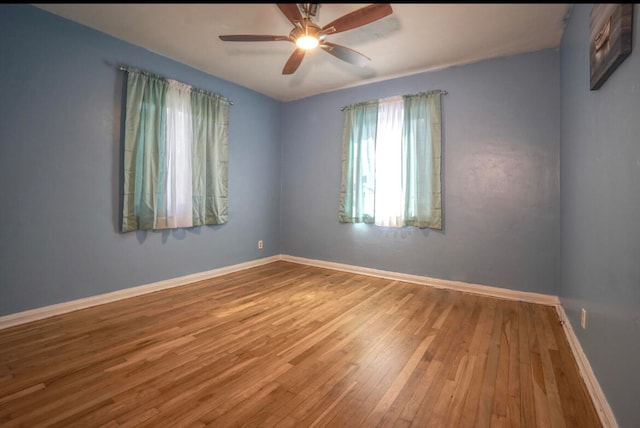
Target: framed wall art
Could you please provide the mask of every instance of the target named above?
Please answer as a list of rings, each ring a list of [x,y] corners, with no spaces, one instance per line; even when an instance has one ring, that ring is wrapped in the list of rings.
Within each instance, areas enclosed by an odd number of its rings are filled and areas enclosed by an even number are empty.
[[[629,4],[595,4],[592,8],[590,19],[590,90],[598,90],[602,85],[631,52],[632,48],[633,12],[633,3]]]

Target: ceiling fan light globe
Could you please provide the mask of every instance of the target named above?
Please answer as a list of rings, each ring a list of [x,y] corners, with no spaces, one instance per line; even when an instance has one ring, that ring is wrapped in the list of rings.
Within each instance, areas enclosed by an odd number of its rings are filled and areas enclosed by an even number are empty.
[[[296,45],[301,48],[307,50],[312,49],[318,46],[319,45],[319,41],[316,37],[310,36],[302,36],[296,39]]]

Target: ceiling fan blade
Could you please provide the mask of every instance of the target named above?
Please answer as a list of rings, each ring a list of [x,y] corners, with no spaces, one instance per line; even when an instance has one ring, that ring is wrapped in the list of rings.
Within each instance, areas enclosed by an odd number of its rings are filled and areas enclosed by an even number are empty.
[[[363,7],[336,19],[323,27],[322,31],[327,34],[332,34],[347,31],[371,23],[391,14],[393,12],[390,4],[374,4]]]
[[[371,59],[356,51],[346,47],[328,42],[324,41],[320,46],[323,50],[340,59],[349,63],[362,67],[367,66],[370,60]]]
[[[278,7],[291,23],[295,26],[303,21],[303,17],[297,4],[277,4]]]
[[[224,41],[239,41],[243,42],[260,41],[286,41],[290,40],[288,36],[263,35],[222,35],[218,37]]]
[[[290,57],[285,65],[283,69],[282,74],[293,74],[298,68],[303,59],[306,52],[305,49],[297,48]]]

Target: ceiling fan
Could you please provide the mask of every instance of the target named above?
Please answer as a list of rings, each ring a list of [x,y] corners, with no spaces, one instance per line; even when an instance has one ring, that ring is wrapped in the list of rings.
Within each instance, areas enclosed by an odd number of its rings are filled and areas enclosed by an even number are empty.
[[[246,34],[234,35],[222,35],[218,37],[224,41],[252,42],[257,41],[288,41],[297,45],[296,49],[289,58],[283,69],[282,74],[292,74],[297,70],[305,55],[306,51],[317,47],[342,60],[355,65],[365,66],[371,59],[349,48],[326,41],[328,35],[334,34],[354,29],[376,21],[392,13],[391,4],[371,4],[344,15],[321,27],[312,19],[317,15],[318,4],[277,4],[277,6],[294,26],[288,36],[264,35],[250,35]]]

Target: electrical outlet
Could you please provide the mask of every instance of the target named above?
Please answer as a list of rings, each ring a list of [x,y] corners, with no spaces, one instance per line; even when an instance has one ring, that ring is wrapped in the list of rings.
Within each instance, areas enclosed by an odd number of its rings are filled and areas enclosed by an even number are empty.
[[[581,327],[584,329],[586,329],[586,321],[587,313],[585,309],[583,307],[581,310]]]
[[[264,241],[260,240],[258,242],[258,249],[262,249],[263,247],[263,242]]]

